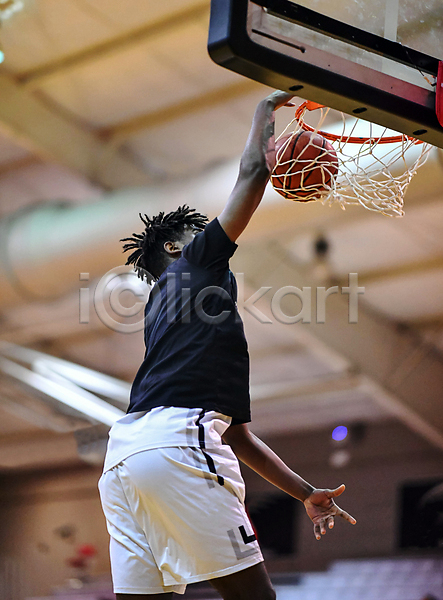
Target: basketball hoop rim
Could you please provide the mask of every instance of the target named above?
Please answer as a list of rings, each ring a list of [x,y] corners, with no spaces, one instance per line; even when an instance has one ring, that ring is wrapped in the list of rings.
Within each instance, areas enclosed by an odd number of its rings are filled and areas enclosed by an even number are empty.
[[[355,144],[363,144],[367,143],[372,144],[384,144],[401,143],[407,140],[411,141],[417,144],[423,144],[423,141],[405,134],[396,136],[389,136],[376,138],[370,137],[352,136],[344,137],[346,136],[331,133],[314,128],[303,121],[303,117],[306,111],[307,110],[311,111],[327,107],[312,101],[305,101],[295,110],[295,117],[300,127],[306,131],[317,133],[326,139],[332,141]],[[360,117],[354,117],[357,119]]]

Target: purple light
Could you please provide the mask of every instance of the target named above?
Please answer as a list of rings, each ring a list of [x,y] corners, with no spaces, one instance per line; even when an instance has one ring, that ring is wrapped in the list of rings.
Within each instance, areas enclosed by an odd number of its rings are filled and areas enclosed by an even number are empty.
[[[332,438],[336,441],[340,441],[344,440],[347,436],[348,434],[348,430],[346,426],[338,426],[333,430],[332,434]]]

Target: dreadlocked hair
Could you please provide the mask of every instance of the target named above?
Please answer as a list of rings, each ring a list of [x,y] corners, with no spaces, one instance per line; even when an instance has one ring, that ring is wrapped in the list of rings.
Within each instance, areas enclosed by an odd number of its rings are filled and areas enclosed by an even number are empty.
[[[179,241],[183,235],[187,226],[203,230],[209,218],[184,205],[174,211],[166,214],[162,212],[151,218],[146,215],[138,214],[145,226],[145,230],[141,234],[133,233],[132,237],[120,239],[121,242],[128,242],[123,245],[123,252],[133,250],[126,261],[126,265],[132,265],[139,278],[148,282],[158,280],[167,266],[166,254],[164,250],[164,243],[170,241]]]

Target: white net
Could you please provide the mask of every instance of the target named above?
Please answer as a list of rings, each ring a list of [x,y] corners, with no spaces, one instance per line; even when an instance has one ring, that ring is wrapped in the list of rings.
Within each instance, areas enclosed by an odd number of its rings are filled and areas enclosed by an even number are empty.
[[[399,217],[404,215],[403,205],[406,189],[417,170],[426,160],[432,146],[358,118],[341,113],[341,123],[334,126],[336,133],[329,133],[322,130],[330,109],[313,103],[303,103],[296,112],[296,116],[276,140],[276,164],[270,178],[274,189],[287,198],[300,201],[320,200],[325,204],[339,203],[343,209],[349,204],[359,204],[369,210],[380,212],[385,215]],[[308,126],[304,120],[306,110],[315,111],[320,117],[316,127]]]

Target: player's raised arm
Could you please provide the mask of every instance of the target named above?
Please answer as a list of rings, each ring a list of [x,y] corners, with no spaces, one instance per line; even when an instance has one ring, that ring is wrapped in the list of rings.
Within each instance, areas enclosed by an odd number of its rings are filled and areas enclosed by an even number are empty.
[[[257,107],[254,115],[251,130],[241,158],[239,174],[237,181],[226,206],[218,218],[219,222],[230,239],[234,242],[244,230],[261,200],[272,169],[275,163],[274,111],[288,103],[293,96],[285,92],[276,91],[260,102]]]

